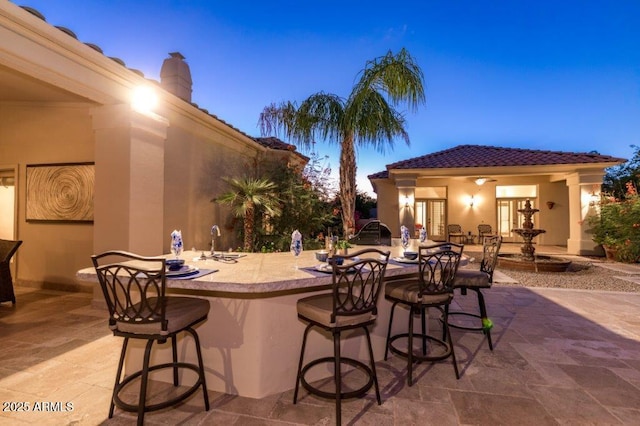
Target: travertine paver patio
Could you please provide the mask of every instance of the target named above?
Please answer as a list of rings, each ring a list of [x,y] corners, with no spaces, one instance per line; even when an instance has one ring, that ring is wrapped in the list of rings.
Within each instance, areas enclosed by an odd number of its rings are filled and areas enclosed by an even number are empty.
[[[462,378],[456,381],[450,361],[417,366],[415,386],[407,387],[405,379],[406,362],[396,357],[377,364],[384,403],[378,407],[373,394],[364,399],[349,400],[343,407],[343,422],[353,424],[399,425],[412,424],[467,424],[485,425],[508,424],[639,424],[640,413],[640,294],[496,286],[487,293],[487,303],[495,326],[493,331],[495,350],[491,353],[480,334],[453,330]],[[136,416],[117,410],[113,420],[107,420],[108,406],[121,340],[108,334],[104,312],[91,306],[91,294],[17,288],[18,303],[14,308],[9,304],[0,304],[0,399],[6,408],[8,402],[72,403],[74,411],[0,412],[0,424],[83,424],[133,424]],[[201,393],[197,393],[185,404],[177,408],[148,414],[146,424],[333,424],[333,403],[303,393],[298,405],[292,405],[291,391],[258,400],[210,392],[211,410],[204,413]],[[456,297],[457,304],[475,305],[474,296]]]

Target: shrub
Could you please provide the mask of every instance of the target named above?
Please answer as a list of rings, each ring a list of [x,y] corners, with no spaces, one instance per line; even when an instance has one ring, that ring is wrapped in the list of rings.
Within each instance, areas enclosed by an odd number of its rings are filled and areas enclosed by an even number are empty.
[[[615,251],[616,260],[629,263],[638,262],[640,258],[640,198],[633,184],[628,181],[626,198],[619,200],[611,196],[602,195],[598,207],[598,213],[588,216],[588,223],[593,241]]]

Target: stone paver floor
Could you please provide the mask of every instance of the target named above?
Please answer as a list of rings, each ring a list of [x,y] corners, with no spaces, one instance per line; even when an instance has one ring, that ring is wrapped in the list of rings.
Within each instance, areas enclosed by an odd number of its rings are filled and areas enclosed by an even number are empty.
[[[363,425],[465,425],[640,424],[640,294],[495,286],[486,293],[488,309],[495,326],[492,332],[495,348],[491,353],[481,334],[452,330],[462,378],[456,381],[450,361],[416,366],[414,387],[407,387],[405,378],[406,362],[394,356],[377,364],[384,403],[378,407],[373,393],[362,399],[350,400],[343,405],[343,423]],[[135,415],[117,410],[113,419],[106,418],[121,340],[108,333],[104,312],[91,306],[91,294],[17,288],[17,306],[5,303],[0,305],[0,396],[4,408],[0,413],[0,425],[39,424],[122,425],[135,423]],[[333,402],[309,396],[304,390],[298,404],[292,405],[292,391],[258,400],[209,391],[211,410],[204,412],[201,391],[180,407],[148,414],[145,424],[235,424],[239,425],[334,424]],[[73,411],[60,411],[61,406],[50,405],[56,411],[34,411],[37,402],[42,410],[46,402],[72,404]],[[475,296],[456,296],[456,304],[475,306]],[[30,412],[13,411],[23,401],[30,404]]]

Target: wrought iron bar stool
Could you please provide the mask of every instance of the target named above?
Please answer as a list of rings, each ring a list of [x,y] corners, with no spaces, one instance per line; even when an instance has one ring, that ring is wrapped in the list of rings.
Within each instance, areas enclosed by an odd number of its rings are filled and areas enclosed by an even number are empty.
[[[122,251],[110,251],[91,257],[109,310],[109,327],[115,336],[124,337],[108,418],[113,418],[114,406],[130,412],[137,412],[137,424],[142,426],[145,413],[173,406],[189,397],[201,387],[203,392],[205,410],[209,411],[209,402],[205,379],[205,373],[198,334],[193,327],[207,319],[210,305],[208,300],[188,297],[166,297],[166,264],[164,258],[152,257],[145,257]],[[178,371],[188,369],[197,373],[197,379],[192,386],[167,400],[147,405],[147,392],[149,376],[152,371],[169,368],[173,369],[173,386],[179,386]],[[142,369],[122,378],[122,371],[129,339],[142,339],[147,341],[144,353]],[[184,331],[191,335],[195,343],[198,364],[178,362],[177,335]],[[171,339],[172,351],[172,362],[155,365],[150,365],[151,350],[154,343],[162,344]],[[139,400],[136,406],[122,400],[120,394],[131,382],[140,377]]]
[[[377,303],[390,252],[371,248],[340,257],[344,259],[342,266],[332,262],[332,292],[301,298],[297,303],[298,318],[308,323],[304,332],[294,394],[293,403],[297,403],[299,384],[312,394],[336,400],[336,424],[341,424],[341,399],[363,396],[374,385],[379,406],[381,401],[370,335],[368,327],[375,322],[377,313]],[[345,331],[360,328],[365,331],[370,359],[370,367],[358,360],[342,356],[340,350],[341,333]],[[309,331],[315,327],[330,332],[333,338],[334,356],[315,359],[304,364],[305,348]],[[312,367],[325,363],[332,363],[334,367],[335,390],[331,392],[323,390],[307,381],[305,375]],[[347,391],[343,390],[341,364],[347,364],[364,372],[369,380],[358,389]]]
[[[497,235],[485,236],[483,247],[483,254],[479,270],[461,269],[458,270],[453,283],[454,289],[460,289],[461,295],[466,295],[468,290],[474,291],[477,295],[479,314],[471,312],[448,312],[449,320],[449,326],[454,328],[473,331],[481,331],[486,335],[490,350],[493,350],[493,346],[491,336],[492,321],[488,318],[486,308],[485,301],[481,290],[491,288],[493,281],[493,275],[502,241],[502,237]],[[463,316],[472,317],[480,319],[480,325],[476,326],[469,326],[452,320],[457,316]]]
[[[428,361],[438,361],[451,357],[456,376],[459,380],[459,373],[452,340],[448,327],[447,308],[453,299],[453,280],[459,265],[463,249],[463,245],[452,243],[441,243],[428,246],[420,246],[418,251],[419,267],[419,273],[413,277],[385,281],[385,298],[392,302],[385,352],[385,361],[389,351],[397,355],[407,358],[408,372],[408,385],[413,386],[413,362]],[[397,305],[402,305],[409,309],[408,322],[408,332],[391,336],[394,315]],[[439,310],[442,316],[443,338],[436,337],[434,333],[429,333],[426,328],[427,308],[435,308]],[[414,315],[419,315],[421,320],[421,333],[414,333]],[[397,346],[397,339],[402,339],[407,341],[406,349]],[[414,338],[421,340],[421,350],[414,348]]]

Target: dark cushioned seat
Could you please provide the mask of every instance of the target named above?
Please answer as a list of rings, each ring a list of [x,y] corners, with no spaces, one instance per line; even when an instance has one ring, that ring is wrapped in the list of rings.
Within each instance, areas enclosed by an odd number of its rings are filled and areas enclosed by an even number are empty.
[[[481,271],[465,269],[458,269],[458,270],[454,279],[454,288],[459,288],[463,287],[472,288],[490,288],[491,284],[490,277],[488,273]]]

